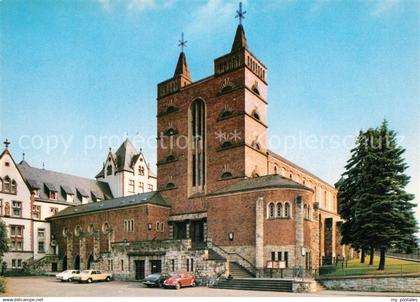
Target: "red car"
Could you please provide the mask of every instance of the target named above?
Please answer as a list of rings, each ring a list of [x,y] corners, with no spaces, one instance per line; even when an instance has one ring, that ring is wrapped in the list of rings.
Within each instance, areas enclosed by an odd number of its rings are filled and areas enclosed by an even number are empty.
[[[163,284],[165,288],[169,288],[169,287],[177,289],[184,287],[190,286],[194,287],[196,284],[196,278],[194,274],[189,272],[184,272],[182,273],[175,273],[165,280]]]

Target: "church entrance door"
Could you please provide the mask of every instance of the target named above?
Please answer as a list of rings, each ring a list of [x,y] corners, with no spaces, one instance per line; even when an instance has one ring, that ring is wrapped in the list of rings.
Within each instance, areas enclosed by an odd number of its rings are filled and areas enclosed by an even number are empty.
[[[193,243],[205,242],[204,241],[204,224],[203,220],[198,220],[200,221],[191,221],[190,227],[190,231],[191,235],[190,237]]]

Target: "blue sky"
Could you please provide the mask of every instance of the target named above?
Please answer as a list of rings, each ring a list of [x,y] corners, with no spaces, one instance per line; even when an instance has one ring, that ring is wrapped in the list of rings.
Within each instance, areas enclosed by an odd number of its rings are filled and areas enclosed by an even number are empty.
[[[186,52],[192,78],[196,80],[210,75],[213,69],[213,59],[229,52],[237,23],[234,17],[238,1],[207,0],[203,1],[155,0],[18,1],[2,0],[0,4],[1,46],[0,137],[12,140],[11,150],[18,162],[26,152],[26,160],[32,165],[65,172],[92,177],[99,171],[110,144],[115,150],[127,134],[144,150],[151,163],[155,162],[155,149],[140,140],[145,137],[154,143],[156,119],[156,84],[170,77],[173,73],[179,51],[177,46],[180,33],[184,31],[188,44]],[[358,130],[377,126],[385,117],[401,137],[412,181],[407,189],[419,196],[419,115],[419,10],[419,3],[413,0],[320,1],[276,0],[272,1],[244,0],[246,15],[244,23],[250,50],[268,66],[269,88],[269,132],[283,143],[274,142],[271,148],[331,183],[338,181],[353,142],[347,137],[356,135]],[[319,142],[314,146],[284,146],[284,138],[293,138],[298,142],[314,136]],[[346,144],[331,143],[332,138]]]

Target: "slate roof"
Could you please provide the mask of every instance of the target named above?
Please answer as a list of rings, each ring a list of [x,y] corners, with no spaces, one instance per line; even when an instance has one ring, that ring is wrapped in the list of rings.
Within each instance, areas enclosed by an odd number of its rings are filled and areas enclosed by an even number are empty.
[[[242,24],[239,24],[236,31],[234,40],[231,51],[232,52],[245,48],[247,48],[247,42],[244,29]]]
[[[270,150],[267,150],[268,155],[272,156],[280,160],[293,167],[310,176],[314,178],[328,186],[333,187],[334,187],[326,181],[320,178],[314,174],[310,172],[296,164],[290,161],[277,153],[274,152]]]
[[[66,201],[66,197],[64,193],[71,192],[75,194],[74,201],[70,204],[77,204],[81,203],[81,198],[77,192],[83,192],[90,198],[92,198],[92,192],[97,198],[104,199],[109,199],[113,197],[110,189],[107,183],[91,179],[80,177],[39,168],[31,167],[26,161],[22,161],[17,166],[17,167],[31,189],[39,189],[39,198],[45,200],[49,200],[48,190],[53,190],[58,192],[57,201],[60,202],[71,203]]]
[[[135,147],[129,139],[127,138],[120,146],[115,153],[110,152],[109,154],[111,155],[116,165],[116,172],[125,171],[134,172],[133,167],[142,153],[137,151]],[[101,170],[94,178],[101,178],[105,176],[105,165]],[[149,176],[155,177],[151,171],[147,162],[145,163],[149,171]]]
[[[211,193],[207,194],[207,196],[219,195],[231,193],[235,193],[251,191],[255,190],[276,188],[293,189],[307,190],[311,191],[313,190],[288,178],[286,178],[277,174],[261,176],[260,177],[246,178],[235,183],[224,187]]]
[[[181,52],[179,56],[178,60],[174,74],[174,78],[175,77],[179,75],[182,75],[190,79],[191,79],[191,76],[188,67],[186,57],[184,52]]]
[[[52,219],[59,218],[67,216],[71,216],[90,213],[99,211],[103,211],[144,204],[151,204],[158,205],[166,207],[170,207],[168,203],[166,202],[158,191],[149,192],[112,199],[80,205],[75,207],[69,207],[59,212],[53,216],[47,219]]]

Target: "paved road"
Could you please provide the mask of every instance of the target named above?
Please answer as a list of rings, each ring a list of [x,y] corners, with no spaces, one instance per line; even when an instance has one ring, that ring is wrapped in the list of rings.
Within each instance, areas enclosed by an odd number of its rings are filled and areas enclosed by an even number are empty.
[[[205,297],[267,297],[290,296],[363,296],[367,295],[372,296],[416,296],[412,294],[392,293],[351,292],[333,291],[324,291],[316,293],[304,294],[273,292],[251,291],[216,289],[212,289],[204,287],[186,288],[179,290],[152,288],[146,288],[141,283],[135,282],[123,282],[117,281],[85,284],[58,282],[52,277],[11,277],[7,279],[7,292],[2,296],[25,297],[53,297],[57,296],[64,297],[80,296],[101,297],[110,297],[119,296],[130,297],[143,296],[141,297],[156,296],[166,297],[171,296],[187,296],[194,297],[198,296]]]

